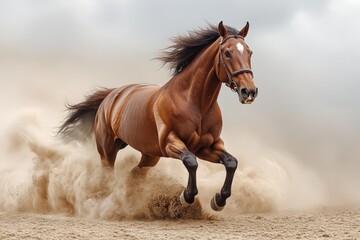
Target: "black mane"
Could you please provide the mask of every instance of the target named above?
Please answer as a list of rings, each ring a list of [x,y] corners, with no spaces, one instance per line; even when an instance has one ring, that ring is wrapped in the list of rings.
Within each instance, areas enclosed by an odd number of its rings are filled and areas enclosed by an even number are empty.
[[[167,48],[163,51],[161,56],[157,58],[162,61],[164,65],[168,63],[174,75],[175,75],[181,72],[184,68],[188,66],[199,52],[206,47],[211,44],[218,39],[219,35],[217,26],[209,24],[206,28],[200,28],[197,30],[189,31],[186,35],[182,35],[171,39],[174,44]],[[230,35],[235,35],[239,33],[237,29],[227,26],[226,25],[227,30]]]

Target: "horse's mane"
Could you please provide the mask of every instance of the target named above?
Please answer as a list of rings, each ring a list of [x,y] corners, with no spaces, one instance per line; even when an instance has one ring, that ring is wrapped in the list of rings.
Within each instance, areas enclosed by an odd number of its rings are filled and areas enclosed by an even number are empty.
[[[175,75],[179,73],[189,65],[198,53],[206,47],[214,42],[219,37],[218,28],[217,26],[209,24],[206,28],[200,28],[196,30],[190,31],[185,35],[181,35],[177,37],[172,38],[173,45],[170,46],[163,51],[161,56],[157,58],[162,61],[164,65],[169,64],[169,66],[172,71],[173,75]],[[238,30],[232,27],[226,26],[227,30],[229,34],[234,35],[238,34]]]

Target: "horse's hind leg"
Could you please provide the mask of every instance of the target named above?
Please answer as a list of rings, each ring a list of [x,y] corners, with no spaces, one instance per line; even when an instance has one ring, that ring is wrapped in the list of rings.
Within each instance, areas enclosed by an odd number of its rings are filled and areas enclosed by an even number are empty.
[[[111,140],[102,139],[102,141],[97,141],[97,145],[98,151],[101,157],[102,165],[106,167],[114,167],[114,165],[116,158],[117,152],[127,146],[127,144],[121,140],[119,139],[114,140],[110,141]]]
[[[132,173],[132,174],[137,175],[139,174],[144,175],[148,172],[149,168],[155,166],[158,162],[160,158],[161,157],[146,155],[147,154],[142,154],[141,160],[137,166],[133,168]]]
[[[95,125],[95,129],[94,129],[97,147],[99,153],[101,158],[102,164],[105,167],[114,167],[114,165],[116,158],[117,152],[127,146],[127,143],[126,143],[120,139],[115,139],[113,133],[103,126],[97,125]]]

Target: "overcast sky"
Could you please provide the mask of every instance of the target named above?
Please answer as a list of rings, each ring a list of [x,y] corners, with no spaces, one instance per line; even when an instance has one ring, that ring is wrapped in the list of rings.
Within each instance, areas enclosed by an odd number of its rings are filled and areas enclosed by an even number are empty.
[[[10,95],[15,98],[16,108],[42,105],[44,101],[56,104],[55,109],[61,109],[64,101],[73,101],[81,99],[82,95],[95,86],[113,87],[132,82],[153,82],[161,84],[167,81],[169,76],[167,68],[159,69],[160,63],[152,60],[161,50],[169,45],[169,38],[209,23],[216,24],[222,20],[228,25],[238,28],[243,27],[246,21],[250,21],[250,30],[246,41],[253,51],[253,68],[259,95],[254,104],[247,106],[239,104],[237,98],[228,88],[223,88],[219,99],[224,119],[224,138],[231,151],[242,152],[241,144],[250,141],[261,148],[282,150],[309,164],[337,169],[356,176],[359,168],[360,116],[360,30],[360,0],[322,0],[290,1],[286,0],[262,1],[225,0],[221,1],[189,0],[174,1],[156,0],[152,1],[138,0],[32,0],[0,1],[0,89],[3,97]],[[0,105],[5,108],[10,103],[3,101]],[[328,174],[338,174],[333,170]],[[52,89],[45,93],[44,89]]]

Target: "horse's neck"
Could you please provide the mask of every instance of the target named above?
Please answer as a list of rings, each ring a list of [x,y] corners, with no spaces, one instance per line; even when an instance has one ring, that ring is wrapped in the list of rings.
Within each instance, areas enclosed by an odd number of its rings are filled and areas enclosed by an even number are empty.
[[[215,72],[215,63],[218,55],[218,40],[201,53],[198,57],[194,59],[192,63],[176,78],[174,80],[177,84],[182,86],[183,92],[181,93],[186,94],[187,100],[194,106],[200,108],[202,113],[206,113],[217,102],[217,98],[221,87],[221,83],[218,79]]]

